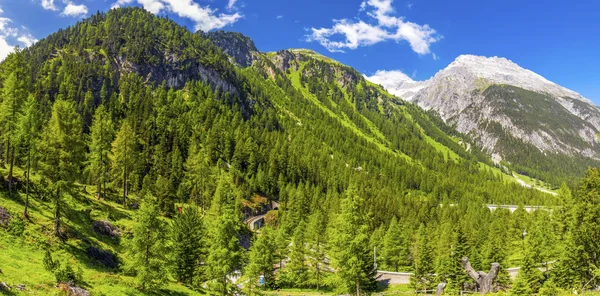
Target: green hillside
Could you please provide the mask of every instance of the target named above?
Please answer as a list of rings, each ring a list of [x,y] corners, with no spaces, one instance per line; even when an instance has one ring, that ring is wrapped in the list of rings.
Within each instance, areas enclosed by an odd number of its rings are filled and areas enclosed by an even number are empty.
[[[551,247],[537,239],[557,244],[569,232],[564,223],[572,208],[570,191],[565,185],[557,196],[521,186],[474,147],[466,149],[469,139],[442,124],[440,119],[383,91],[381,87],[368,83],[358,71],[308,50],[296,50],[238,55],[252,66],[227,56],[218,46],[241,46],[252,51],[248,41],[239,36],[216,41],[220,34],[193,33],[173,22],[137,8],[124,8],[98,14],[51,35],[27,49],[11,54],[0,66],[2,93],[0,104],[1,155],[4,184],[0,192],[0,209],[11,214],[0,227],[0,281],[13,286],[11,293],[60,293],[54,286],[58,281],[86,289],[93,295],[192,295],[200,293],[231,295],[237,292],[249,295],[280,288],[322,289],[337,293],[371,292],[378,289],[373,265],[374,249],[381,254],[379,269],[415,272],[410,289],[430,289],[442,281],[450,281],[452,292],[472,282],[458,265],[465,254],[479,270],[488,270],[492,262],[502,263],[498,289],[510,289],[507,266],[529,261],[532,250],[540,255],[531,258],[537,263],[556,260],[563,246]],[[534,205],[563,210],[527,213],[522,206],[513,213],[507,210],[490,211],[485,204]],[[266,214],[260,234],[251,233],[245,219]],[[98,222],[116,227],[114,237],[97,232]],[[27,292],[18,292],[16,285],[25,284]],[[531,241],[523,239],[523,229],[530,233]],[[582,273],[576,280],[589,280]],[[266,285],[257,285],[262,275]]]

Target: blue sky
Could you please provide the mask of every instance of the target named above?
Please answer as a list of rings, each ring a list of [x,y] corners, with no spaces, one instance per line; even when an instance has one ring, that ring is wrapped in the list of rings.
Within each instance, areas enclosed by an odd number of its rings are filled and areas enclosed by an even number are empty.
[[[26,46],[59,29],[70,25],[98,10],[105,11],[116,5],[124,6],[133,5],[141,6],[160,15],[166,15],[193,30],[221,29],[241,32],[251,37],[261,51],[272,51],[287,48],[309,48],[347,64],[368,75],[380,70],[400,70],[417,81],[427,79],[445,67],[461,54],[470,54],[505,57],[557,83],[574,90],[600,104],[600,22],[596,15],[600,10],[600,1],[514,0],[458,0],[452,1],[440,0],[237,0],[0,0],[0,57],[15,45]]]

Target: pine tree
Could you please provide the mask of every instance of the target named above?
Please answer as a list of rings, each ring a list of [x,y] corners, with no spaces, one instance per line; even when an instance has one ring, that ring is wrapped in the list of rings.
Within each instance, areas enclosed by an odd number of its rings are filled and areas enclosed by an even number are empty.
[[[171,254],[173,265],[174,273],[177,280],[189,286],[193,285],[195,281],[201,279],[202,273],[201,266],[205,259],[205,254],[204,243],[206,240],[202,217],[199,210],[196,206],[187,206],[182,209],[182,212],[176,215],[172,221],[171,228],[171,234],[172,250]]]
[[[241,228],[237,211],[237,198],[233,184],[227,174],[222,174],[219,179],[217,187],[208,216],[210,220],[209,224],[208,239],[209,239],[207,261],[207,276],[209,280],[209,288],[220,295],[230,295],[235,288],[228,278],[230,274],[240,267],[242,251],[239,245],[239,232]]]
[[[518,295],[524,295],[523,292],[528,292],[525,290],[529,290],[529,295],[532,293],[537,293],[541,285],[544,278],[542,273],[535,265],[534,257],[535,253],[527,240],[522,262],[516,279],[510,294],[516,293],[520,293]],[[523,286],[528,287],[523,291],[519,291],[519,286]]]
[[[136,218],[136,223],[133,229],[133,238],[130,243],[128,250],[132,259],[132,267],[137,273],[136,277],[139,285],[142,290],[153,290],[162,286],[167,278],[165,266],[167,261],[165,257],[164,226],[159,217],[160,213],[153,197],[146,197],[142,203]]]
[[[310,265],[310,276],[309,283],[318,290],[321,288],[323,280],[323,270],[325,259],[325,245],[327,241],[327,235],[326,231],[327,227],[327,222],[321,210],[315,210],[308,218],[308,223],[306,231],[306,239],[308,248]]]
[[[573,211],[573,225],[569,227],[571,230],[572,245],[577,247],[571,250],[573,254],[568,254],[574,262],[569,264],[574,264],[578,266],[573,270],[582,271],[596,270],[596,266],[600,266],[600,259],[598,255],[600,252],[600,221],[600,195],[600,170],[596,168],[590,168],[583,179],[579,188]],[[582,272],[577,274],[578,278],[574,281],[581,283],[584,288],[594,287],[600,284],[600,279],[589,272]],[[563,262],[565,265],[570,263]]]
[[[26,165],[26,199],[24,212],[24,216],[28,218],[28,213],[30,190],[30,179],[32,167],[36,159],[36,152],[41,132],[42,124],[42,115],[39,109],[39,106],[36,99],[31,94],[23,107],[23,116],[19,118],[18,127],[18,145],[24,156]]]
[[[413,248],[414,266],[414,272],[410,279],[411,286],[418,290],[427,290],[433,287],[434,283],[434,252],[425,226],[422,224],[419,228],[417,235],[415,244]]]
[[[264,286],[268,288],[273,288],[275,284],[275,277],[273,265],[276,261],[275,255],[276,249],[275,238],[273,229],[268,226],[261,228],[261,229],[255,240],[252,244],[249,251],[249,261],[244,270],[244,275],[248,280],[248,294],[253,295],[259,283],[260,276],[263,276],[264,282]]]
[[[385,263],[386,267],[391,268],[395,271],[399,271],[399,267],[406,264],[406,259],[408,254],[405,253],[405,243],[404,239],[402,235],[402,231],[397,221],[396,217],[393,217],[389,225],[386,233],[384,239],[384,247],[381,253]]]
[[[306,227],[306,223],[302,220],[295,229],[289,249],[289,261],[284,268],[281,275],[282,281],[291,287],[305,287],[308,280],[307,251],[305,235]]]
[[[52,110],[52,115],[48,123],[44,129],[42,139],[40,143],[40,171],[51,183],[51,188],[55,205],[55,233],[58,237],[62,237],[60,232],[61,214],[63,204],[62,200],[63,194],[72,193],[73,184],[78,178],[80,171],[80,166],[84,156],[83,148],[81,118],[76,112],[73,102],[59,100],[54,103]]]
[[[136,142],[134,132],[126,119],[122,124],[120,129],[112,145],[112,161],[113,177],[116,181],[120,181],[123,187],[123,206],[126,207],[129,187],[129,176],[133,168],[135,157],[135,146]]]
[[[341,212],[332,220],[329,237],[331,238],[330,243],[330,257],[332,262],[333,268],[337,270],[336,276],[340,283],[344,293],[355,293],[358,295],[367,293],[373,289],[375,282],[374,277],[375,273],[373,259],[373,254],[369,246],[369,220],[367,215],[364,210],[364,200],[358,196],[354,188],[348,188],[341,202]]]
[[[100,198],[106,194],[106,186],[110,162],[110,157],[114,133],[113,124],[109,114],[102,105],[96,109],[92,123],[90,134],[91,138],[88,145],[89,152],[88,157],[88,170],[92,179],[96,184],[96,193],[98,198]]]
[[[13,169],[16,157],[15,146],[17,129],[20,113],[20,109],[24,99],[21,91],[19,88],[20,84],[16,72],[12,72],[3,83],[2,92],[2,100],[0,103],[0,130],[2,130],[2,140],[6,148],[5,161],[9,166],[7,181],[9,186],[9,193],[12,194],[13,182]]]
[[[203,149],[198,148],[198,145],[192,143],[189,155],[184,166],[185,170],[185,174],[183,183],[186,184],[190,191],[190,196],[193,200],[195,204],[205,209],[209,201],[205,199],[209,196],[204,190],[211,181],[211,168],[209,164],[209,160]]]

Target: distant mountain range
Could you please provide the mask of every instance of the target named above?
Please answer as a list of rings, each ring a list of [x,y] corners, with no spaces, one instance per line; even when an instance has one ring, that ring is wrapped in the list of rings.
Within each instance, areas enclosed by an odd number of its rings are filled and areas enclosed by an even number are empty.
[[[572,165],[572,170],[579,170],[597,161],[600,157],[600,148],[597,135],[600,128],[600,109],[589,100],[578,93],[550,81],[540,75],[528,70],[505,58],[468,55],[461,55],[447,67],[427,81],[415,81],[400,72],[378,72],[366,79],[381,85],[394,95],[417,104],[425,109],[437,112],[445,122],[471,137],[497,163],[511,164],[519,170],[530,175],[543,175],[558,166],[566,167]]]

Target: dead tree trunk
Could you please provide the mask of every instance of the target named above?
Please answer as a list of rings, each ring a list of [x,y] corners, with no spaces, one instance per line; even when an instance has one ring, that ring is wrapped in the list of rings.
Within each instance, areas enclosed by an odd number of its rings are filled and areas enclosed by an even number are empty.
[[[469,261],[468,257],[463,257],[461,261],[462,261],[462,265],[465,270],[472,279],[476,282],[479,287],[481,295],[487,293],[494,292],[494,282],[498,274],[499,269],[500,265],[499,263],[492,263],[491,269],[488,273],[478,272],[474,270]]]
[[[445,282],[441,282],[443,283],[438,284],[436,291],[436,296],[439,296],[443,294],[447,284]]]

